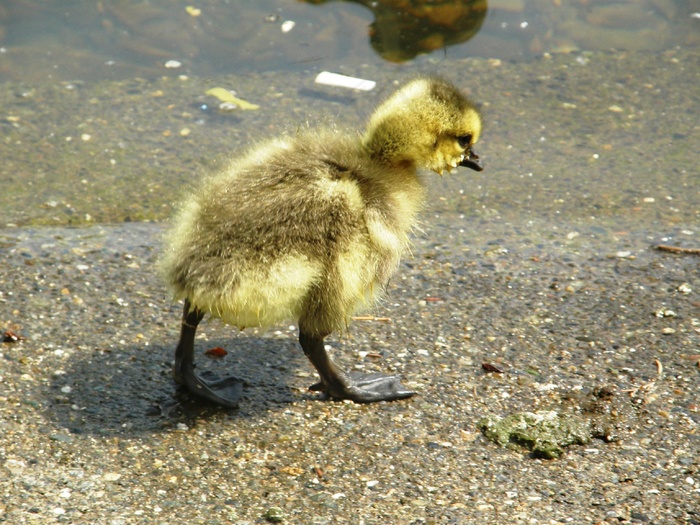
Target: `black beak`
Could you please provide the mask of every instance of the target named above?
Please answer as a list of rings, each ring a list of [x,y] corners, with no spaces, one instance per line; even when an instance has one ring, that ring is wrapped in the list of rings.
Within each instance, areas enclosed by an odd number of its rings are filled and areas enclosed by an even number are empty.
[[[465,151],[466,155],[464,160],[458,165],[464,166],[472,169],[476,171],[482,171],[484,168],[483,164],[480,160],[478,155],[473,152],[471,148]]]

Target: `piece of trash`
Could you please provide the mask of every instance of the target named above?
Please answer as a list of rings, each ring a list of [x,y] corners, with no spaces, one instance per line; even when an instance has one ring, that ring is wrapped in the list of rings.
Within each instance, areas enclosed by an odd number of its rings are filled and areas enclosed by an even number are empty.
[[[220,87],[212,88],[206,91],[205,94],[213,96],[225,103],[229,103],[234,104],[243,110],[252,110],[259,109],[258,105],[250,103],[244,100],[235,97],[231,91]]]
[[[2,342],[7,343],[16,343],[24,340],[26,339],[22,336],[18,335],[13,332],[9,330],[8,330],[3,333]]]
[[[170,69],[176,69],[182,67],[182,63],[180,61],[174,60],[167,60],[169,61],[165,62],[164,67]]]
[[[192,17],[196,17],[201,15],[201,9],[197,8],[193,6],[186,6],[185,8],[187,13]]]
[[[370,91],[376,86],[376,82],[374,81],[351,77],[326,71],[319,73],[315,79],[315,83],[320,84],[339,87],[343,87],[351,89],[357,89],[363,91]]]
[[[290,20],[285,20],[281,25],[281,31],[284,33],[291,31],[294,27],[296,23],[295,22]]]

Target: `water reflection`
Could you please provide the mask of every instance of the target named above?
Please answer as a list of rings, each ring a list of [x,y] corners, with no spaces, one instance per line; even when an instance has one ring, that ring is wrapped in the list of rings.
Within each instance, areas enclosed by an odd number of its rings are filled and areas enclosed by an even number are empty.
[[[419,54],[426,53],[452,45],[466,42],[477,33],[487,15],[487,0],[450,0],[446,1],[404,0],[347,0],[364,6],[372,10],[375,19],[370,28],[370,38],[372,47],[382,58],[395,62],[410,60]],[[303,0],[312,4],[325,4],[330,0]]]
[[[697,0],[487,0],[261,0],[254,2],[239,0],[1,0],[0,5],[0,80],[89,80],[185,74],[204,76],[276,70],[296,71],[310,67],[333,70],[403,61],[444,48],[452,60],[472,56],[523,61],[547,53],[617,49],[625,51],[666,51],[677,46],[697,47],[700,42],[700,8]],[[168,70],[164,64],[180,63],[180,67]]]

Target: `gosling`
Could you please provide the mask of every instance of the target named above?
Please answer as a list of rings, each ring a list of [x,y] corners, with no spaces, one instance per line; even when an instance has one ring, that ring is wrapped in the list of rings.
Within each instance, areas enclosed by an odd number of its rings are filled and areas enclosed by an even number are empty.
[[[376,109],[363,136],[327,129],[302,131],[293,136],[269,140],[235,161],[227,169],[205,180],[199,189],[184,202],[167,237],[161,268],[176,300],[185,300],[180,333],[173,369],[174,380],[194,394],[229,408],[237,406],[242,390],[241,380],[194,372],[194,340],[197,326],[206,314],[236,327],[266,327],[289,319],[298,321],[300,346],[320,376],[320,382],[309,387],[337,400],[346,399],[363,403],[410,398],[416,393],[401,384],[399,375],[347,373],[334,362],[324,348],[324,339],[332,332],[345,330],[353,313],[369,305],[382,293],[409,244],[409,233],[424,202],[425,187],[417,172],[422,168],[441,174],[463,166],[479,171],[484,168],[472,148],[481,135],[482,121],[478,110],[456,87],[441,79],[429,77],[410,81]]]

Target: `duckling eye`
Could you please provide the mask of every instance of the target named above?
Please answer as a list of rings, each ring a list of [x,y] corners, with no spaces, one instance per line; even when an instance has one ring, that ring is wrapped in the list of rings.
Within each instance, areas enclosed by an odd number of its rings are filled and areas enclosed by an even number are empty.
[[[470,134],[469,134],[457,137],[457,140],[459,144],[462,148],[466,148],[470,146],[472,139],[472,135]]]

